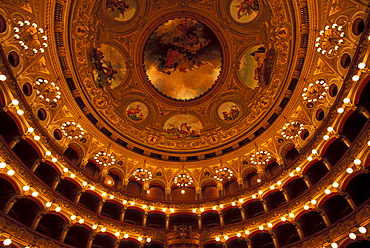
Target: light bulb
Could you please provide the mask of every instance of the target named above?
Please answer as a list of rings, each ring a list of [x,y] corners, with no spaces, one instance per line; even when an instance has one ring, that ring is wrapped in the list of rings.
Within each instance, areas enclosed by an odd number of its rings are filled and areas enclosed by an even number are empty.
[[[367,230],[365,227],[361,226],[360,228],[359,226],[359,232],[363,234],[364,234],[368,231]]]
[[[352,168],[348,168],[347,167],[346,172],[350,174],[353,173],[353,169]]]
[[[353,81],[356,82],[358,81],[360,77],[358,76],[360,75],[354,75],[352,78]]]
[[[355,240],[356,238],[356,234],[354,233],[350,233],[349,236],[350,239]]]
[[[8,246],[12,243],[11,239],[5,239],[3,242],[4,245],[7,246]]]
[[[354,162],[355,165],[360,165],[361,164],[361,160],[359,159],[355,159]]]
[[[334,248],[338,248],[338,244],[334,242],[332,244],[331,242],[331,247]]]
[[[27,191],[31,188],[30,187],[26,185],[26,186],[23,187],[24,192],[25,191]]]
[[[363,69],[367,66],[366,65],[363,61],[362,63],[359,63],[358,66],[359,69]]]
[[[4,162],[0,162],[0,168],[5,168],[6,167],[6,163]]]
[[[38,196],[38,192],[33,192],[32,195],[33,197],[37,197]]]

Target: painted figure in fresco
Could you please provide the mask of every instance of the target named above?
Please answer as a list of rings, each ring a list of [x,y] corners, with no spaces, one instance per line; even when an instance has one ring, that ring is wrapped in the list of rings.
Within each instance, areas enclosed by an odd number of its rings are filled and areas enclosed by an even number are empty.
[[[263,79],[263,68],[266,57],[266,49],[263,47],[259,47],[257,50],[252,53],[251,54],[257,63],[257,65],[254,72],[254,76],[253,78],[259,82],[261,82]]]
[[[236,119],[239,115],[240,110],[239,109],[237,105],[233,105],[230,107],[230,111],[228,112],[225,111],[223,112],[222,113],[225,121],[228,121]]]
[[[181,123],[179,127],[175,126],[175,124],[171,123],[169,123],[170,128],[168,128],[164,131],[168,134],[171,135],[171,138],[176,139],[195,138],[200,137],[200,131],[190,129],[193,128],[186,123]]]
[[[258,0],[244,0],[239,4],[240,5],[234,6],[239,8],[237,14],[239,19],[243,16],[247,15],[251,15],[254,11],[258,11],[259,9],[259,7]]]
[[[126,0],[107,0],[106,5],[106,9],[114,11],[116,9],[121,13],[124,18],[124,14],[125,10],[129,8],[129,6],[126,2]]]
[[[139,121],[144,119],[144,116],[142,112],[139,104],[138,103],[134,109],[131,105],[130,105],[127,111],[126,112],[129,118],[135,121]]]
[[[202,62],[197,56],[198,51],[209,44],[212,41],[205,38],[199,38],[195,31],[188,29],[185,19],[177,26],[177,30],[182,34],[182,38],[173,39],[172,43],[170,44],[165,57],[163,56],[157,56],[155,62],[158,63],[156,67],[157,70],[168,75],[177,70],[182,73],[184,73],[198,69],[203,65],[208,64]]]
[[[103,52],[97,49],[94,49],[91,57],[92,63],[92,65],[96,71],[98,75],[96,79],[96,82],[99,87],[102,88],[107,85],[111,85],[111,82],[114,78],[115,80],[114,75],[118,73],[118,71],[113,68],[112,65],[110,61],[103,60],[104,56]]]

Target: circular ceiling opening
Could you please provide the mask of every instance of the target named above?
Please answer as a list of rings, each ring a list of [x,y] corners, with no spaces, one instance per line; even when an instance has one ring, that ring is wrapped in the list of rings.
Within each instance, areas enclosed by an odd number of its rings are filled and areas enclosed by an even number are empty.
[[[173,100],[186,101],[197,99],[207,93],[218,80],[221,72],[222,62],[222,57],[221,46],[216,36],[211,29],[202,23],[192,18],[175,18],[167,21],[161,24],[150,36],[146,43],[143,56],[146,75],[152,86],[161,94]]]

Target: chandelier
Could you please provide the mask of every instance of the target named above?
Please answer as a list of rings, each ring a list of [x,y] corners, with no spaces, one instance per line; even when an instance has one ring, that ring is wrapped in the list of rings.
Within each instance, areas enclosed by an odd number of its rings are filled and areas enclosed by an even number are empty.
[[[56,102],[60,99],[61,95],[60,88],[53,82],[49,83],[49,81],[42,78],[40,78],[36,80],[35,85],[36,83],[35,90],[36,88],[36,93],[40,99],[47,102],[47,103],[52,102]]]
[[[18,42],[25,50],[27,55],[32,55],[38,53],[43,53],[48,46],[47,42],[46,42],[48,38],[47,37],[44,33],[45,32],[43,28],[38,27],[38,24],[34,23],[31,24],[31,22],[27,20],[23,21],[18,21],[17,24],[19,25],[14,27],[14,38],[19,41]]]
[[[152,179],[152,174],[149,170],[141,168],[138,168],[134,171],[133,176],[134,176],[136,180],[146,182],[144,181],[148,181]]]
[[[84,129],[80,126],[82,125],[77,124],[74,122],[64,122],[61,126],[61,133],[69,139],[75,139],[82,138],[85,133],[84,134]]]
[[[343,30],[343,26],[341,26],[335,23],[331,26],[329,25],[325,26],[325,28],[319,32],[319,36],[316,38],[316,42],[315,45],[317,48],[317,52],[324,54],[326,53],[330,55],[337,51],[339,49],[340,45],[344,43],[343,37],[345,37],[345,33],[341,30]]]
[[[227,167],[223,167],[225,168],[216,169],[214,178],[221,182],[223,181],[227,181],[231,179],[233,176],[233,171]]]
[[[184,172],[183,172],[179,174],[179,175],[174,178],[174,182],[178,187],[183,188],[189,187],[192,183],[193,181],[192,177],[188,175]]]
[[[299,135],[303,130],[303,124],[298,123],[298,122],[293,121],[285,124],[282,129],[281,135],[286,139],[292,139],[299,136]]]
[[[112,154],[101,151],[97,153],[94,158],[97,163],[98,164],[104,166],[110,166],[115,164],[115,158]]]
[[[304,101],[311,102],[315,102],[324,98],[324,97],[327,93],[326,92],[329,88],[326,83],[325,80],[316,80],[315,83],[310,83],[307,87],[303,89],[304,93],[302,95]]]
[[[256,165],[261,164],[265,165],[266,164],[270,161],[271,157],[271,154],[269,152],[261,150],[261,151],[256,150],[258,151],[254,153],[256,154],[252,154],[250,160],[251,163]]]

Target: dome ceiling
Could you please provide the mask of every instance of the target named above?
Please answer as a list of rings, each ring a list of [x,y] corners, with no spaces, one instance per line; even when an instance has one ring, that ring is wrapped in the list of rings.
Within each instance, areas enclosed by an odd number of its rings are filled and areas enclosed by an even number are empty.
[[[273,3],[262,1],[220,1],[212,5],[203,1],[156,1],[151,8],[134,0],[125,2],[113,1],[88,3],[82,0],[69,5],[70,21],[63,32],[63,41],[71,52],[66,55],[64,50],[60,50],[59,57],[67,58],[65,64],[61,64],[67,81],[77,103],[95,126],[112,140],[132,150],[166,160],[170,155],[203,157],[207,154],[217,154],[219,150],[233,151],[250,142],[270,125],[288,102],[303,63],[292,60],[293,54],[297,52],[298,34],[293,32],[295,23],[288,6],[278,0]],[[302,45],[301,54],[306,53]]]

